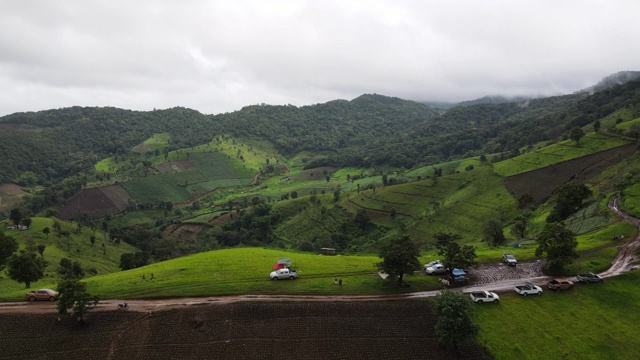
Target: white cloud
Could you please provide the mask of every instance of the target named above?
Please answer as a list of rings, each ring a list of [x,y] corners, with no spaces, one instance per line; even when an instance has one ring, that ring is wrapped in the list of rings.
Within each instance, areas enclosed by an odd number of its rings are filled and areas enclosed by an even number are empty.
[[[350,99],[367,92],[420,100],[461,101],[494,94],[525,95],[569,93],[593,84],[605,76],[621,70],[639,70],[640,48],[634,45],[640,34],[634,22],[640,3],[632,1],[438,1],[188,1],[22,1],[0,0],[0,114],[72,106],[112,106],[143,110],[185,105],[205,113],[231,112],[249,104],[262,103],[306,105],[339,98]]]

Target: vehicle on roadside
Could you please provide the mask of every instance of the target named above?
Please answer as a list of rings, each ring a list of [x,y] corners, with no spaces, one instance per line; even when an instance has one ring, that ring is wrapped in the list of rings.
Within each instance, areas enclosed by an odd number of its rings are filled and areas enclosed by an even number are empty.
[[[498,295],[496,293],[492,292],[485,291],[482,291],[478,292],[471,292],[470,295],[471,299],[476,303],[490,303],[488,302],[495,303],[499,303],[500,299]]]
[[[434,264],[434,265],[427,268],[426,269],[427,274],[431,275],[442,274],[447,272],[447,268],[442,264]]]
[[[288,279],[293,280],[297,278],[298,278],[298,274],[296,270],[286,268],[280,269],[279,269],[270,273],[270,280]]]
[[[528,281],[523,285],[516,285],[515,287],[515,291],[519,294],[525,296],[532,294],[530,295],[541,295],[543,291],[543,290],[540,286],[534,285],[532,282]]]
[[[557,279],[552,280],[547,283],[547,287],[551,290],[557,291],[562,290],[570,290],[574,287],[574,283],[572,281],[565,279],[561,278],[557,278]]]
[[[511,253],[511,254],[502,253],[503,262],[510,266],[517,266],[517,260],[515,256]]]
[[[30,291],[26,294],[26,299],[30,301],[42,300],[55,301],[57,300],[59,296],[59,292],[55,291],[51,289],[47,289],[45,288],[46,289],[42,289]]]
[[[450,277],[451,281],[458,283],[464,283],[468,280],[467,279],[466,277],[467,273],[465,270],[456,268],[451,271]]]
[[[424,265],[425,271],[430,267],[431,267],[438,264],[442,264],[442,261],[440,260],[434,260]]]
[[[598,283],[603,281],[604,279],[600,276],[594,273],[591,272],[587,273],[580,274],[576,276],[577,280],[581,282],[586,284],[591,283]]]

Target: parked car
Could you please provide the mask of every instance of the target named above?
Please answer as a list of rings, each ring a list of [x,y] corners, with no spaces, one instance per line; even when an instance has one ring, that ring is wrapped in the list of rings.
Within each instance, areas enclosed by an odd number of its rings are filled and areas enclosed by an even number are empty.
[[[503,253],[502,258],[503,256],[503,260],[507,265],[512,266],[517,266],[517,261],[514,255],[512,254],[507,254]]]
[[[456,268],[452,270],[450,275],[451,281],[459,283],[463,283],[467,281],[466,277],[467,273],[465,270]]]
[[[577,275],[577,280],[586,284],[591,283],[595,283],[602,282],[604,279],[598,275],[591,272],[587,273]]]
[[[551,290],[557,291],[562,290],[569,290],[573,288],[575,284],[571,281],[566,279],[559,278],[550,281],[547,283],[547,287]]]
[[[532,282],[528,281],[523,285],[516,285],[515,287],[515,291],[519,294],[525,296],[530,295],[528,294],[537,295],[541,295],[543,291],[541,287],[533,284]]]
[[[51,289],[38,289],[40,290],[29,291],[26,295],[26,299],[30,301],[43,300],[53,301],[57,300],[59,296],[59,292],[55,291]]]
[[[442,264],[442,261],[440,260],[436,260],[432,261],[424,265],[425,270],[428,269],[428,268],[438,264]]]
[[[427,274],[431,275],[442,274],[447,272],[447,270],[443,264],[436,264],[432,266],[431,266],[426,269]]]
[[[284,269],[279,269],[270,273],[270,280],[288,279],[295,280],[298,276],[298,274],[296,270],[291,270],[287,268],[282,268]]]
[[[482,291],[478,292],[474,292],[470,293],[470,296],[472,300],[476,303],[484,303],[486,302],[499,303],[500,299],[499,297],[496,293],[492,292],[485,291]]]

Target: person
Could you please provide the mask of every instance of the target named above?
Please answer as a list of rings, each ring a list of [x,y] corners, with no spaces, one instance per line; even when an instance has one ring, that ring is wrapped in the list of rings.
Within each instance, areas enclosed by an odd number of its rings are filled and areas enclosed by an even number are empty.
[[[152,272],[150,278],[152,280],[154,279],[154,275]]]
[[[142,273],[142,280],[146,280],[144,273],[143,275]]]
[[[336,276],[334,279],[334,285],[338,285],[338,279]]]
[[[341,278],[339,280],[339,286],[342,286],[342,282],[343,282]]]

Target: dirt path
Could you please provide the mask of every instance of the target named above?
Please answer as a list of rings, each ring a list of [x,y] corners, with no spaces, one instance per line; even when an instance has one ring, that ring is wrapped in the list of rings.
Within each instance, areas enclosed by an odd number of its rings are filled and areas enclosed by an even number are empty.
[[[213,304],[226,304],[251,301],[304,302],[341,302],[402,300],[429,297],[439,294],[440,290],[391,295],[338,295],[334,296],[314,295],[245,295],[178,298],[151,300],[127,300],[129,310],[118,310],[118,304],[125,301],[113,299],[101,301],[97,306],[97,310],[108,311],[132,311],[149,313],[175,308]],[[544,284],[551,278],[542,274],[543,261],[532,261],[518,264],[514,269],[501,263],[483,265],[474,270],[474,285],[455,289],[464,292],[479,291],[494,291],[498,292],[511,291],[515,285],[527,280],[539,285]],[[640,265],[633,264],[640,259],[636,253],[640,247],[640,231],[635,239],[621,246],[609,269],[599,274],[604,277],[616,276],[634,269],[640,269]],[[9,302],[0,304],[0,313],[56,313],[56,307],[54,303],[46,302]],[[609,202],[609,207],[626,221],[636,225],[640,229],[640,221],[620,211],[617,206],[617,197],[612,197]]]

